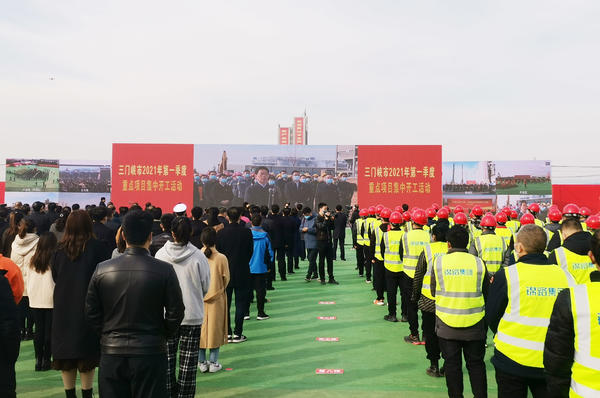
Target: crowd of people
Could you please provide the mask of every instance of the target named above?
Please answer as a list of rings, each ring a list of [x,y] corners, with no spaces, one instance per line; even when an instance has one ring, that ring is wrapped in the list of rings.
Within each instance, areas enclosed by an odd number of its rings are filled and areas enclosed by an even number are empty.
[[[251,302],[256,301],[256,319],[263,322],[271,317],[266,313],[267,291],[275,289],[274,280],[287,281],[287,275],[298,271],[300,258],[310,261],[305,282],[317,281],[324,285],[337,283],[333,272],[334,236],[344,258],[344,240],[348,217],[339,204],[332,212],[326,203],[318,203],[316,211],[298,204],[259,206],[246,203],[241,207],[189,209],[182,203],[165,213],[150,203],[117,208],[103,199],[99,204],[82,209],[76,204],[66,208],[53,203],[34,202],[31,206],[17,202],[13,207],[0,206],[0,309],[1,325],[0,396],[15,396],[15,366],[21,341],[34,339],[35,371],[60,370],[67,397],[74,397],[78,372],[82,397],[91,397],[95,370],[99,368],[98,379],[101,396],[128,396],[130,390],[140,397],[194,397],[197,372],[220,372],[219,348],[226,343],[242,343],[248,339],[243,333],[244,321],[250,319]]]
[[[60,172],[59,187],[59,192],[110,192],[110,175],[108,174],[103,178],[99,170],[79,170],[63,170]]]
[[[346,260],[345,231],[350,225],[359,274],[374,291],[373,305],[388,307],[383,321],[408,323],[407,344],[425,346],[428,376],[445,378],[449,397],[463,397],[462,359],[464,355],[474,397],[486,397],[488,388],[484,358],[488,329],[494,334],[493,362],[499,397],[526,396],[529,389],[535,397],[594,396],[600,389],[597,379],[600,337],[595,315],[600,312],[600,272],[596,271],[600,250],[600,217],[571,203],[561,210],[550,205],[546,219],[540,216],[540,205],[532,203],[522,215],[507,206],[493,215],[476,206],[467,214],[462,207],[409,208],[407,204],[390,209],[381,205],[360,209],[354,206],[348,215],[338,203],[333,211],[326,202],[318,203],[315,210],[300,204],[231,206],[188,209],[180,203],[167,213],[149,203],[118,208],[104,200],[96,206],[66,207],[36,202],[30,206],[17,203],[12,207],[0,206],[0,334],[0,396],[16,396],[15,366],[21,341],[34,339],[35,371],[60,370],[67,397],[74,397],[78,372],[83,397],[91,397],[96,367],[100,392],[104,396],[152,396],[194,397],[197,372],[219,372],[220,346],[245,342],[244,321],[250,319],[251,301],[255,301],[258,321],[267,321],[267,292],[275,289],[273,281],[286,281],[289,274],[298,272],[300,260],[309,260],[305,282],[335,285],[334,264],[339,248],[340,260]]]

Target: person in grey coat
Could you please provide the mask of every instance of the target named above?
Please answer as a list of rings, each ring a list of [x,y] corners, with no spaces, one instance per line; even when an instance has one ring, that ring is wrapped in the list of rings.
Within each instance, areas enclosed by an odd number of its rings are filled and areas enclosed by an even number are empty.
[[[305,243],[305,247],[307,251],[307,256],[309,263],[308,271],[305,279],[308,283],[313,279],[318,279],[317,267],[316,260],[318,252],[317,247],[315,220],[315,216],[309,207],[305,207],[302,211],[303,217],[299,229],[301,234],[301,238]]]

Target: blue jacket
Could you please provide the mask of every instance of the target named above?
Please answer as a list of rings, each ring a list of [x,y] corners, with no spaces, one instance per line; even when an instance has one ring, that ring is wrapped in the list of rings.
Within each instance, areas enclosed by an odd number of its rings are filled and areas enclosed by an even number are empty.
[[[300,225],[299,230],[301,232],[302,238],[305,242],[305,249],[313,249],[317,248],[316,232],[315,223],[315,216],[316,215],[312,214],[308,219],[303,217]],[[302,232],[303,228],[307,228],[309,230],[306,232]]]
[[[251,274],[261,274],[267,272],[267,255],[270,262],[274,262],[274,255],[268,235],[261,227],[252,227],[251,231],[253,237],[254,247],[252,257],[250,261],[250,270]]]

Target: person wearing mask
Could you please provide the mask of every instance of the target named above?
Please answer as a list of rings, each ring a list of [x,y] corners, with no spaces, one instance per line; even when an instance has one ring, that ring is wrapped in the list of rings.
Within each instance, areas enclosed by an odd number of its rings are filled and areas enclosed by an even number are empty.
[[[230,281],[226,289],[227,293],[228,314],[231,314],[231,304],[233,295],[235,294],[235,326],[232,332],[230,317],[228,317],[228,339],[234,343],[240,343],[248,340],[243,334],[243,325],[245,313],[248,307],[248,303],[250,296],[251,281],[249,264],[252,257],[253,249],[253,240],[251,231],[243,225],[239,223],[240,219],[240,212],[238,207],[230,207],[227,212],[229,224],[217,233],[217,250],[226,256],[228,261],[230,276]]]
[[[340,204],[344,206],[348,206],[351,204],[353,195],[357,190],[357,186],[355,183],[351,183],[347,181],[348,175],[344,172],[340,173],[337,185],[339,193],[340,199]]]
[[[252,220],[253,252],[250,262],[250,271],[253,284],[253,288],[256,294],[257,310],[257,320],[265,320],[270,318],[265,312],[266,290],[267,265],[269,261],[274,261],[274,252],[271,247],[271,243],[267,233],[260,227],[262,220],[261,215],[254,215]],[[248,303],[248,309],[246,313],[249,314],[249,309],[250,303]]]
[[[269,199],[269,169],[263,166],[259,166],[255,171],[256,174],[254,183],[248,186],[244,195],[244,201],[253,204],[260,206],[264,205],[268,205]]]
[[[109,228],[105,225],[107,221],[107,208],[99,206],[92,208],[89,212],[92,219],[94,235],[95,235],[97,239],[106,244],[109,251],[112,252],[116,248],[115,239],[115,233]]]
[[[57,247],[57,240],[54,234],[50,232],[45,232],[40,235],[36,249],[29,265],[30,268],[27,280],[27,290],[29,293],[29,302],[36,327],[36,332],[34,338],[34,346],[36,362],[35,367],[35,371],[46,371],[51,369],[51,338],[53,295],[55,283],[52,278],[51,267],[51,262]]]
[[[558,293],[552,310],[544,344],[543,360],[547,391],[545,397],[553,398],[574,397],[597,397],[600,393],[600,382],[598,376],[600,372],[600,339],[598,319],[600,298],[600,232],[596,231],[591,238],[589,256],[596,269],[589,274],[589,279],[582,284],[565,289]]]
[[[304,207],[302,210],[303,217],[299,228],[302,235],[302,239],[304,242],[305,247],[307,251],[307,257],[309,264],[307,274],[305,280],[309,282],[314,279],[318,279],[317,261],[318,250],[317,246],[315,220],[316,216],[312,214],[312,210],[308,207]]]
[[[276,204],[278,205],[283,202],[282,198],[283,194],[280,187],[277,183],[276,177],[272,175],[269,176],[268,185],[269,189],[268,190],[268,199],[267,206],[271,207]]]
[[[82,210],[75,210],[67,218],[64,237],[59,244],[51,263],[52,276],[55,283],[51,335],[51,344],[53,360],[51,368],[61,371],[66,397],[76,397],[75,388],[77,373],[79,371],[81,382],[82,396],[86,398],[94,396],[92,391],[95,369],[99,365],[100,350],[98,334],[90,327],[85,316],[85,298],[90,280],[98,264],[110,258],[110,253],[103,243],[94,238],[92,222],[87,212]],[[112,292],[115,298],[121,298]]]
[[[486,331],[485,314],[485,306],[490,280],[482,260],[468,253],[467,248],[469,236],[465,228],[455,225],[447,233],[448,253],[437,258],[433,263],[431,278],[431,294],[435,299],[436,329],[440,347],[445,363],[445,377],[449,397],[462,397],[464,389],[463,383],[462,356],[464,355],[472,391],[475,398],[487,398],[487,379],[484,360]]]
[[[91,327],[101,338],[101,353],[98,383],[100,396],[115,397],[135,396],[152,398],[167,397],[167,339],[177,336],[179,326],[184,318],[184,303],[177,275],[172,265],[151,257],[148,251],[151,243],[152,215],[140,209],[128,212],[123,221],[122,226],[127,248],[123,256],[99,263],[89,284],[85,301],[85,314]]]
[[[516,235],[515,246],[518,262],[497,272],[491,285],[486,306],[486,319],[494,335],[495,349],[491,361],[495,368],[499,397],[524,397],[529,389],[534,398],[547,396],[547,392],[543,368],[543,344],[555,299],[558,293],[569,286],[567,272],[554,265],[549,265],[544,252],[546,245],[546,234],[541,227],[532,224],[523,226]]]
[[[162,232],[156,236],[152,236],[152,242],[149,249],[152,256],[154,256],[158,250],[164,246],[168,241],[172,240],[171,225],[175,217],[172,213],[168,213],[161,216],[160,225]]]
[[[207,372],[214,373],[222,369],[221,365],[218,361],[220,347],[228,342],[227,336],[228,318],[227,295],[226,291],[230,278],[228,262],[227,257],[216,250],[216,233],[213,228],[205,228],[201,234],[202,250],[208,261],[210,269],[210,282],[209,289],[204,298],[204,318],[200,340],[199,363],[199,367],[202,374]],[[210,353],[207,361],[206,349],[210,349]]]
[[[12,292],[11,285],[6,277],[7,270],[0,268],[0,396],[8,398],[16,398],[16,378],[15,365],[19,355],[20,342],[19,313],[16,302],[15,297]]]
[[[321,284],[326,284],[325,279],[325,260],[327,264],[328,283],[338,285],[340,284],[334,279],[333,265],[333,252],[332,233],[334,226],[333,216],[329,210],[327,203],[319,203],[318,207],[319,211],[315,221],[317,248],[319,256],[318,271]]]
[[[27,216],[32,220],[35,225],[37,233],[40,234],[49,230],[51,223],[50,219],[47,214],[44,213],[45,205],[43,202],[35,201],[32,206],[32,213]]]
[[[185,310],[183,319],[177,333],[167,339],[167,393],[172,397],[193,398],[196,390],[196,372],[198,363],[199,347],[202,323],[204,316],[204,296],[208,292],[210,280],[210,270],[208,261],[203,253],[189,242],[192,231],[191,221],[186,217],[178,216],[172,222],[171,231],[174,241],[169,241],[156,253],[155,258],[173,265],[180,286]],[[179,372],[177,377],[176,372],[177,354],[179,350]]]
[[[214,185],[213,200],[214,205],[219,206],[230,206],[234,197],[231,185],[229,185],[228,177],[222,173],[218,178],[218,183]]]
[[[319,202],[331,204],[333,207],[341,203],[340,198],[339,192],[337,187],[334,183],[333,178],[331,174],[324,175],[323,183],[317,186],[315,200],[318,204]]]
[[[340,249],[340,258],[342,261],[346,261],[345,254],[345,238],[346,228],[348,221],[348,217],[343,211],[342,205],[338,204],[336,207],[336,211],[334,216],[333,249],[333,257],[334,261],[336,260],[338,244]]]
[[[286,183],[284,189],[284,194],[285,202],[289,203],[294,206],[298,204],[305,204],[307,199],[306,185],[302,182],[302,178],[298,170],[294,170],[292,173],[292,180]]]
[[[204,204],[206,207],[211,206],[215,206],[219,205],[218,200],[218,193],[216,193],[220,190],[219,183],[219,178],[215,170],[208,172],[208,180],[205,184],[204,182],[203,193]]]
[[[577,284],[586,283],[589,279],[589,274],[596,269],[587,254],[590,250],[591,236],[588,232],[582,230],[581,223],[577,220],[570,218],[563,221],[561,228],[561,233],[564,239],[562,246],[558,247],[549,255],[548,259],[551,264],[556,264],[571,274]]]
[[[12,243],[11,254],[11,259],[20,269],[22,273],[25,287],[19,306],[21,317],[21,332],[23,340],[31,340],[34,336],[33,332],[34,320],[30,310],[28,288],[28,278],[30,271],[30,267],[31,259],[35,252],[39,237],[36,233],[36,226],[31,218],[26,218],[20,221],[19,232]]]

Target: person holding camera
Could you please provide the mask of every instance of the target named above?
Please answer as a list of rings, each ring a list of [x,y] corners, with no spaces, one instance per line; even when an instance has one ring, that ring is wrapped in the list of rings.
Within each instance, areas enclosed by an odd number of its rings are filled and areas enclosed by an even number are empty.
[[[321,284],[325,285],[325,260],[327,260],[327,270],[329,279],[328,283],[333,284],[339,284],[335,279],[333,273],[333,251],[332,232],[334,228],[334,218],[328,208],[327,203],[319,203],[318,208],[318,215],[315,222],[317,246],[319,257],[318,267]]]

